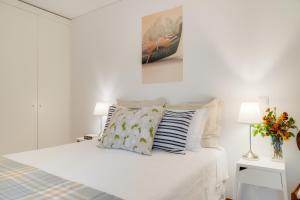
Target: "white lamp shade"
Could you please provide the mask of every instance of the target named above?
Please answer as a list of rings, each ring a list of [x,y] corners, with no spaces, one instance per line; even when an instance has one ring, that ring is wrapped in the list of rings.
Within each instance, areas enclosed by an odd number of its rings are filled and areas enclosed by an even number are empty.
[[[242,123],[253,124],[262,122],[261,121],[261,115],[259,106],[258,102],[245,102],[241,104],[240,111],[238,119],[239,122]]]
[[[96,104],[96,105],[94,109],[94,115],[101,116],[106,116],[108,112],[109,106],[109,104],[105,102],[99,102],[97,103]]]

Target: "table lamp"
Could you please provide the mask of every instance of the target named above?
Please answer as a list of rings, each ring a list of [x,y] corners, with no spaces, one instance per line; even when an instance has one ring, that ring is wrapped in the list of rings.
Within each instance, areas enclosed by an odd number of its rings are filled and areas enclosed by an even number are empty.
[[[241,104],[240,111],[238,119],[238,122],[246,124],[248,124],[250,128],[250,147],[249,151],[245,154],[243,156],[244,159],[251,160],[257,160],[260,158],[252,151],[251,130],[252,125],[257,123],[261,122],[261,117],[260,110],[258,102],[245,102]]]
[[[94,110],[94,115],[96,116],[100,116],[100,129],[99,136],[101,136],[103,130],[102,126],[103,128],[103,118],[105,115],[106,117],[108,112],[109,106],[109,104],[105,102],[99,102],[97,103],[96,104]]]

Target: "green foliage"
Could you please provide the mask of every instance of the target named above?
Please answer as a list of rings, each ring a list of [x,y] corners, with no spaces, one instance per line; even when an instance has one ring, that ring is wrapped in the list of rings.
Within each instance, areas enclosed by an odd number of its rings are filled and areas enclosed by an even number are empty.
[[[122,125],[122,130],[125,131],[126,129],[126,122],[123,122]]]
[[[116,130],[116,125],[117,124],[113,123],[110,125],[110,129],[112,129]]]
[[[269,107],[266,111],[266,115],[263,118],[263,122],[255,125],[254,126],[253,125],[254,129],[253,133],[255,137],[258,133],[259,134],[263,137],[270,137],[279,139],[280,138],[286,140],[287,140],[291,137],[295,136],[292,130],[297,130],[296,121],[291,117],[289,117],[288,113],[284,112],[278,116],[277,117],[276,108],[270,109]]]
[[[126,135],[124,138],[123,145],[125,145],[126,141],[129,137],[129,135]]]
[[[139,124],[135,124],[131,126],[131,128],[132,130],[139,127]]]
[[[151,127],[149,129],[150,136],[153,138],[154,138],[154,129],[155,128]]]
[[[149,114],[148,115],[147,113],[143,115],[139,118],[143,118],[149,116]]]
[[[159,110],[155,108],[154,109],[153,107],[152,112],[159,112]]]
[[[144,138],[140,138],[140,143],[147,143],[147,140]]]
[[[128,108],[129,111],[137,111],[141,109],[142,108]]]

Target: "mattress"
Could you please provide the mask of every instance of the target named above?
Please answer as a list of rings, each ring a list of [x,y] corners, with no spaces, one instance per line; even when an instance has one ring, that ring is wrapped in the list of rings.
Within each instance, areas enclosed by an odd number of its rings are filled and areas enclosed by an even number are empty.
[[[224,186],[225,182],[228,177],[227,170],[226,152],[222,149],[204,148],[197,152],[188,152],[184,155],[179,155],[158,151],[154,151],[152,156],[148,156],[122,150],[108,149],[100,149],[96,147],[97,141],[85,141],[83,142],[70,144],[38,150],[8,155],[6,157],[12,160],[41,169],[42,170],[68,180],[77,182],[98,190],[104,192],[114,195],[123,199],[134,200],[175,200],[180,199],[189,200],[215,200],[224,199]]]

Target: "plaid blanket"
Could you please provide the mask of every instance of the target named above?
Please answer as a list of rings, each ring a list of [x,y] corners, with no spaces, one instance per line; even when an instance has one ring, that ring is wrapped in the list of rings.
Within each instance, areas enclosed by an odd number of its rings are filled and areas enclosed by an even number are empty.
[[[75,182],[72,182],[50,174],[33,167],[28,166],[8,159],[0,156],[0,200],[120,200],[120,198],[116,197],[100,191],[96,190]]]

